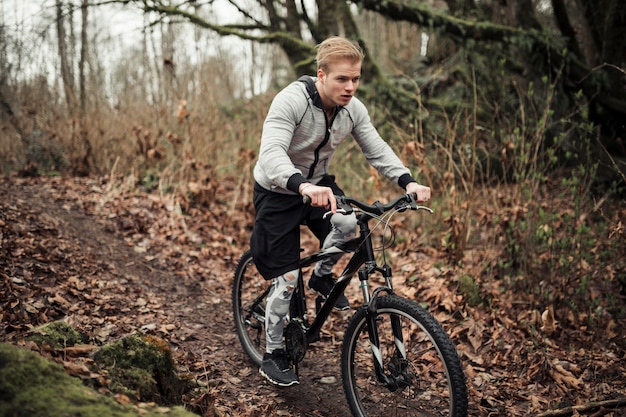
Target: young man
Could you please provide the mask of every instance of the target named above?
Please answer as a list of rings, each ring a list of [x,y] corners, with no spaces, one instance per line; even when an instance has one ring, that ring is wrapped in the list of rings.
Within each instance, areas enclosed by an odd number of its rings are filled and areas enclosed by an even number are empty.
[[[273,281],[266,307],[266,352],[259,372],[271,382],[280,386],[289,386],[300,383],[290,366],[283,347],[284,321],[299,274],[300,238],[300,224],[306,224],[326,248],[355,237],[356,217],[335,214],[324,220],[323,215],[326,211],[336,212],[335,195],[345,195],[328,172],[331,160],[338,146],[350,135],[356,140],[368,162],[388,178],[410,193],[416,193],[419,201],[430,199],[430,188],[419,184],[372,125],[366,108],[354,95],[359,85],[364,55],[359,45],[341,37],[331,37],[317,46],[317,77],[304,76],[289,85],[275,96],[264,123],[258,160],[254,169],[254,201],[256,216],[251,241],[251,248],[256,266],[265,279]],[[338,258],[316,265],[307,286],[324,297],[329,294],[334,284],[332,269]],[[349,308],[348,300],[343,296],[334,307],[341,310]],[[303,195],[311,199],[310,206],[303,204]]]

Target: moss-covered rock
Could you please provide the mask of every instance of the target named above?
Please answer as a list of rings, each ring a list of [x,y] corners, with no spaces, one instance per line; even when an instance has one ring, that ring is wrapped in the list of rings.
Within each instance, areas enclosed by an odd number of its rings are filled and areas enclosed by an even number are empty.
[[[166,342],[153,336],[139,335],[134,334],[126,337],[114,343],[104,346],[95,354],[94,359],[99,368],[106,370],[111,381],[109,387],[112,391],[124,394],[141,401],[152,401],[162,404],[179,404],[183,394],[189,391],[193,385],[190,380],[178,377],[175,363],[172,357],[171,350]]]
[[[45,324],[34,329],[31,335],[29,335],[27,339],[35,342],[40,347],[46,344],[50,346],[54,349],[60,349],[78,344],[89,342],[89,336],[75,329],[64,321],[57,321]]]
[[[0,344],[0,416],[25,417],[136,417],[140,416],[147,417],[165,416],[172,417],[192,417],[197,416],[180,407],[166,408],[153,408],[145,407],[140,410],[133,406],[124,406],[107,397],[102,395],[83,385],[81,381],[66,374],[60,365],[46,360],[36,353],[9,344]]]

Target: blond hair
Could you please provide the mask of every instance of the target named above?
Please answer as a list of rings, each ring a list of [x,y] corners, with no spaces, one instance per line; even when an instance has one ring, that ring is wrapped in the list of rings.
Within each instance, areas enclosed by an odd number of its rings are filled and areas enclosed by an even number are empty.
[[[362,62],[364,58],[364,53],[361,47],[357,43],[341,37],[333,36],[325,40],[316,47],[317,51],[316,60],[318,69],[321,69],[327,72],[330,64],[340,59],[347,59],[356,62]]]

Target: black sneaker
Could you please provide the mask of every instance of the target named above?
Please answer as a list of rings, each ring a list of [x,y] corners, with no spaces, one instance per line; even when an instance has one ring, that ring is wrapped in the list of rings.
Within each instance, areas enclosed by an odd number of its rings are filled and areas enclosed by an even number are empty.
[[[283,349],[276,349],[271,354],[265,353],[264,355],[262,364],[259,371],[269,382],[282,387],[288,387],[299,383],[298,377],[289,365],[289,362],[286,354]]]
[[[316,292],[325,299],[330,293],[334,285],[334,281],[331,274],[325,275],[321,277],[318,276],[313,272],[308,283],[308,288]],[[349,309],[349,302],[343,293],[337,301],[334,308],[341,311]]]

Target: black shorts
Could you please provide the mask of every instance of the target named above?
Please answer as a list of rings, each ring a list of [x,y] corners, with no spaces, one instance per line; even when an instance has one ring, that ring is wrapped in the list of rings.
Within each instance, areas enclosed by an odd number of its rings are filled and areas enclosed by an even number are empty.
[[[256,212],[255,222],[250,242],[251,251],[258,270],[265,279],[272,279],[285,273],[299,268],[300,248],[300,226],[305,223],[322,244],[331,229],[330,216],[323,220],[323,215],[328,211],[322,207],[312,207],[304,204],[300,195],[290,195],[273,192],[266,189],[255,183],[253,200]],[[345,195],[335,182],[335,177],[327,175],[317,185],[332,187],[334,195]]]

